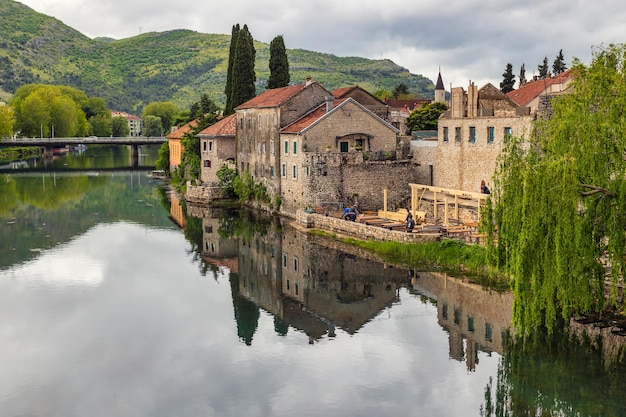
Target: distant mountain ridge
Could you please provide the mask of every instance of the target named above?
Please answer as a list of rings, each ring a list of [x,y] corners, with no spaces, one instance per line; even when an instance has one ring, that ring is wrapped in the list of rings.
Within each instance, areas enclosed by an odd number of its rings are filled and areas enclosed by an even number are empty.
[[[0,34],[0,98],[8,96],[23,84],[38,83],[69,85],[84,90],[89,96],[105,98],[109,108],[139,114],[144,105],[154,101],[172,101],[182,108],[186,108],[204,93],[217,102],[223,104],[230,39],[230,35],[204,34],[189,30],[179,30],[145,33],[134,37],[118,40],[107,38],[91,39],[54,18],[37,12],[19,2],[11,0],[0,0],[0,15],[4,24]],[[357,84],[372,93],[380,89],[393,90],[399,83],[404,83],[410,91],[430,100],[434,94],[434,84],[429,78],[413,74],[387,59],[377,60],[355,57],[342,57],[300,49],[288,49],[291,83],[303,82],[308,77],[323,83],[328,90]],[[256,56],[257,94],[264,91],[269,75],[269,44],[255,42]]]

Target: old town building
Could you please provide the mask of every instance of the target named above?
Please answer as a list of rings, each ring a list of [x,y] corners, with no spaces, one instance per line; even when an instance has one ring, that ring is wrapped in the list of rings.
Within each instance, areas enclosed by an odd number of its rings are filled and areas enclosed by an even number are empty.
[[[200,140],[201,168],[201,180],[203,184],[216,185],[218,181],[217,172],[225,163],[235,169],[236,148],[236,143],[235,139],[236,133],[236,116],[233,114],[222,119],[196,134]]]

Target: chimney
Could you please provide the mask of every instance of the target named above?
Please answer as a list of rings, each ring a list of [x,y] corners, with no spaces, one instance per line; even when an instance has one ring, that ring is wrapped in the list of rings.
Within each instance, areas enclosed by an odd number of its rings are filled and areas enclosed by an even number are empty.
[[[334,97],[332,96],[327,96],[325,97],[326,107],[326,111],[327,113],[331,111],[333,107]]]
[[[305,85],[308,86],[312,84],[312,80],[311,77],[307,77],[305,80]]]

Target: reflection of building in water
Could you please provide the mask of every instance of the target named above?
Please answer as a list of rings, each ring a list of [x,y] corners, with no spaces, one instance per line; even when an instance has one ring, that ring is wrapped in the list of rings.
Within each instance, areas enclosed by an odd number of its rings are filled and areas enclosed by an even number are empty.
[[[450,357],[457,360],[461,361],[465,358],[469,370],[474,370],[478,360],[478,351],[502,353],[506,335],[511,325],[513,296],[511,292],[503,293],[486,290],[481,286],[467,283],[444,274],[424,272],[420,271],[413,280],[413,287],[415,291],[437,300],[438,322],[449,333]]]
[[[264,236],[256,236],[250,239],[240,239],[239,251],[240,293],[293,327],[306,333],[311,341],[319,339],[325,335],[334,336],[335,325],[350,333],[354,333],[386,307],[397,300],[397,291],[406,280],[406,271],[392,268],[385,270],[381,264],[310,243],[308,236],[289,227],[279,232],[271,232]]]
[[[186,224],[186,221],[181,202],[177,195],[173,192],[170,197],[170,216],[173,221],[180,227],[184,229]]]
[[[227,238],[220,237],[219,232],[219,218],[203,217],[203,248],[202,255],[205,260],[215,265],[226,267],[232,272],[238,273],[238,244],[237,239],[233,237]]]

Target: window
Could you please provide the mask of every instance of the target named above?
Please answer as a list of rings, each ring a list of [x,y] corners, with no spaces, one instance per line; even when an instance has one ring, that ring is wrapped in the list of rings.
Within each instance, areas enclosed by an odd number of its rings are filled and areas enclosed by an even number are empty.
[[[207,151],[207,142],[205,141],[203,141],[203,151]]]
[[[346,140],[345,142],[340,142],[340,152],[344,153],[349,151],[349,144]]]
[[[468,331],[473,332],[475,331],[474,324],[474,317],[469,316],[468,319],[467,328],[468,326]]]
[[[204,167],[209,168],[211,167],[211,161],[209,160],[204,160]]]
[[[270,177],[274,177],[275,175],[274,166],[270,166]]]
[[[476,137],[476,129],[474,126],[470,126],[472,127],[469,127],[469,142],[471,143],[475,143]]]
[[[297,179],[297,167],[298,166],[294,165],[292,167],[292,175],[293,179]]]
[[[259,154],[260,156],[261,152],[261,144],[259,141],[257,144],[257,154]]]
[[[262,116],[260,113],[258,116],[258,127],[261,128],[262,128]]]
[[[289,143],[290,142],[286,141],[284,143],[284,152],[287,156],[289,153]]]
[[[263,142],[262,147],[262,151],[263,155],[266,155],[266,144],[267,143]]]
[[[282,177],[285,177],[286,179],[286,164],[282,164]]]
[[[306,176],[308,177],[310,175],[310,171],[308,165],[306,168]]]
[[[283,255],[283,267],[287,267],[287,263],[288,261],[287,255]]]
[[[294,257],[294,271],[296,271],[297,273],[298,269],[299,261],[297,257]]]
[[[270,125],[270,116],[268,112],[266,115],[266,126],[269,127]]]
[[[247,128],[250,129],[251,127],[251,119],[250,115],[247,119]]]
[[[504,127],[503,136],[505,143],[510,138],[512,134],[512,130],[511,127]]]
[[[489,341],[492,341],[493,339],[493,328],[491,324],[490,323],[486,323],[485,326],[485,339]]]
[[[297,153],[297,141],[294,141],[293,144],[293,155],[296,155]]]
[[[361,150],[363,147],[364,140],[361,138],[355,140],[355,147],[357,150]]]
[[[460,142],[461,140],[461,131],[462,133],[461,127],[455,127],[455,140],[456,142]]]
[[[243,125],[243,116],[240,120],[240,127],[242,130],[244,126]]]
[[[493,143],[494,141],[494,127],[488,127],[487,129],[487,133],[488,137],[487,139],[488,143]]]
[[[274,141],[270,141],[270,154],[273,155],[274,155],[275,152],[274,147]]]
[[[273,118],[273,122],[274,126],[277,126],[277,115],[278,114],[274,113]]]
[[[213,141],[209,141],[208,143],[209,149],[209,151],[213,151]]]
[[[443,142],[448,142],[449,138],[448,129],[448,127],[443,127]]]

